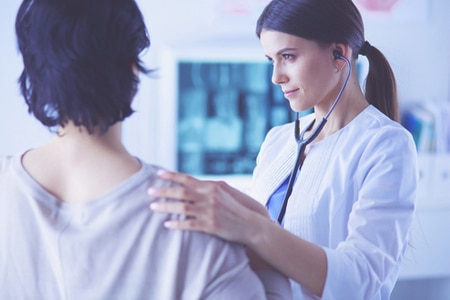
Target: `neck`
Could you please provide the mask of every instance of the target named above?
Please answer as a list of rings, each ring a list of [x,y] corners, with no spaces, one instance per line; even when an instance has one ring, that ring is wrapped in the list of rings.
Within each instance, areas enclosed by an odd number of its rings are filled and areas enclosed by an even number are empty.
[[[140,169],[140,162],[129,153],[121,142],[121,124],[116,124],[103,134],[90,134],[84,129],[69,124],[47,144],[41,147],[31,150],[24,155],[22,160],[24,167],[37,182],[60,200],[68,202],[81,202],[98,197],[110,190]]]
[[[321,140],[331,135],[344,127],[349,123],[369,105],[362,92],[358,81],[355,76],[352,76],[349,81],[336,106],[329,116],[327,123],[317,138],[316,142]],[[336,99],[333,99],[315,107],[316,123],[317,125],[326,115]]]
[[[121,139],[122,129],[121,123],[118,123],[110,127],[106,132],[102,134],[95,131],[90,135],[85,128],[76,126],[70,123],[58,130],[58,134],[53,138],[52,144],[68,149],[78,151],[88,148],[103,148],[111,150],[114,149],[124,149]]]

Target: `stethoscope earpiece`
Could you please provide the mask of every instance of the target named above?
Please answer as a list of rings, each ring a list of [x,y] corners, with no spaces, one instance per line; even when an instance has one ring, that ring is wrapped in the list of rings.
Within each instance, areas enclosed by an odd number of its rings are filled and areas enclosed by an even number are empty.
[[[333,50],[333,55],[335,59],[341,59],[343,58],[342,54],[340,54],[336,49],[334,52]]]

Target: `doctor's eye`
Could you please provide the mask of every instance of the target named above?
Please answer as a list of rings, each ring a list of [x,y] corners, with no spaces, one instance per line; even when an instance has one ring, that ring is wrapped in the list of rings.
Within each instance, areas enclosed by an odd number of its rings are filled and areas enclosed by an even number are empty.
[[[295,59],[295,55],[285,53],[283,54],[282,55],[283,59],[286,60],[291,60]]]

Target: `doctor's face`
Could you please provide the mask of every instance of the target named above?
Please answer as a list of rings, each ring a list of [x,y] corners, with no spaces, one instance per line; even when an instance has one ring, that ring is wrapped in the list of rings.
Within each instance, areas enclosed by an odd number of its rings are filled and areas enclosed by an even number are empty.
[[[270,30],[262,30],[260,37],[260,41],[266,56],[273,65],[272,82],[280,86],[292,109],[297,112],[306,110],[316,106],[320,106],[329,107],[337,92],[339,76],[334,57],[332,47],[321,47],[315,42],[292,35]]]

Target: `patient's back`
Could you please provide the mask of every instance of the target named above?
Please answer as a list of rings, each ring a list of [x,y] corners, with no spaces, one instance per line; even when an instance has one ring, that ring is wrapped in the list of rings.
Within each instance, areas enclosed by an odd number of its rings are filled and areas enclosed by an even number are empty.
[[[176,217],[153,213],[147,207],[151,201],[147,193],[148,187],[169,184],[156,177],[157,167],[143,163],[141,170],[107,194],[87,202],[74,204],[61,202],[49,193],[28,175],[21,165],[20,156],[0,158],[0,278],[0,299],[204,299],[265,299],[262,283],[249,267],[243,247],[202,233],[166,230],[163,226],[165,220]]]

